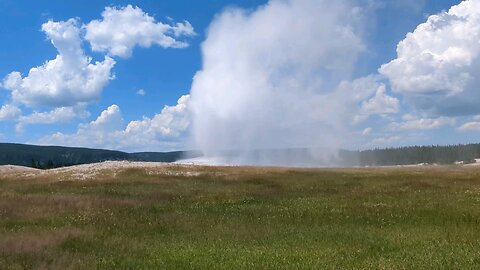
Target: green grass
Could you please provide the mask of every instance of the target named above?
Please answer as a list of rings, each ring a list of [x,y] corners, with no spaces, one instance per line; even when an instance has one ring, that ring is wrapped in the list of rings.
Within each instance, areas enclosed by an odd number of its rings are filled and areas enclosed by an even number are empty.
[[[151,174],[139,169],[131,169],[119,172],[114,176],[103,174],[94,180],[68,180],[68,177],[43,175],[23,178],[0,176],[0,269],[263,269],[480,269],[480,169],[455,167],[384,169],[333,169],[327,170],[248,168],[216,168],[171,166],[171,172],[197,171],[196,176],[178,176],[163,174]]]

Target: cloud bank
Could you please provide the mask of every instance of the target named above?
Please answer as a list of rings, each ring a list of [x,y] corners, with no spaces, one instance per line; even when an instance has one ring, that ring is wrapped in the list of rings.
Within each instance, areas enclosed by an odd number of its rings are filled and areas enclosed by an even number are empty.
[[[35,111],[29,115],[21,116],[18,117],[18,122],[16,126],[16,130],[20,133],[24,131],[25,126],[33,124],[49,124],[66,123],[71,121],[77,118],[83,119],[87,118],[90,114],[89,112],[85,110],[85,106],[80,105],[75,107],[59,107],[47,112],[39,112]]]
[[[17,121],[16,130],[21,133],[27,125],[40,124],[54,124],[70,122],[76,119],[83,119],[89,116],[87,108],[90,103],[100,100],[102,92],[111,80],[116,79],[113,70],[116,63],[113,57],[130,57],[134,48],[138,46],[146,48],[156,45],[166,48],[183,48],[188,46],[188,42],[180,39],[197,35],[189,21],[167,24],[159,22],[139,8],[129,5],[124,7],[106,7],[100,20],[95,20],[83,25],[78,18],[58,22],[50,20],[42,25],[41,30],[45,33],[47,38],[57,50],[57,56],[41,65],[30,69],[27,75],[23,76],[19,71],[12,72],[5,77],[0,85],[10,92],[10,101],[0,108],[0,121]],[[159,133],[165,132],[169,129],[168,124],[163,125],[158,123],[169,119],[157,119],[161,116],[166,117],[163,111],[151,120],[151,128],[146,118],[141,121],[134,121],[131,125],[143,123],[145,132],[144,137],[146,145],[151,142],[150,134],[156,133],[151,129],[157,126],[162,129]],[[83,47],[84,43],[89,43],[93,51],[107,53],[103,61],[95,61],[85,53]],[[84,136],[64,136],[56,134],[65,139],[65,143],[76,145],[72,139],[78,138],[78,145],[91,146],[87,145],[88,139]],[[100,134],[97,127],[105,125],[90,124],[80,127],[79,134],[87,134],[86,130],[93,129],[92,134],[96,135]],[[174,130],[178,129],[184,123],[172,123],[171,132],[177,134]],[[109,137],[106,133],[117,130],[104,129],[101,138]],[[146,94],[145,90],[141,89],[136,93],[142,96]],[[32,111],[27,115],[22,115],[22,109]],[[105,112],[114,113],[115,105]],[[106,147],[108,145],[94,144],[98,147]],[[62,141],[51,141],[55,144],[62,143]],[[96,119],[101,122],[101,118]]]
[[[105,57],[104,61],[92,63],[92,59],[84,54],[81,43],[80,29],[78,25],[78,21],[73,18],[67,21],[59,22],[48,21],[42,25],[42,30],[57,50],[58,54],[55,59],[51,60],[40,66],[31,68],[27,75],[23,78],[20,72],[12,72],[4,79],[3,87],[10,91],[13,102],[33,107],[45,106],[54,107],[60,107],[76,105],[82,102],[87,102],[99,99],[102,91],[110,79],[113,79],[112,69],[116,62],[111,57]]]
[[[378,71],[389,79],[394,91],[405,96],[409,104],[414,108],[430,115],[437,116],[441,115],[458,116],[475,114],[480,112],[480,107],[478,103],[480,96],[478,89],[480,74],[480,0],[468,0],[452,7],[449,11],[430,16],[425,23],[421,24],[411,33],[407,34],[406,38],[397,45],[397,58],[381,67]]]
[[[14,120],[21,115],[21,111],[19,108],[15,106],[10,104],[7,104],[0,107],[0,121]]]
[[[47,136],[34,143],[51,145],[49,144],[103,148],[130,151],[165,151],[183,149],[189,124],[187,108],[190,96],[186,95],[180,98],[175,106],[165,106],[160,112],[151,118],[144,117],[142,120],[125,123],[119,106],[114,104],[105,109],[97,118],[89,123],[79,125],[75,134],[66,134],[58,132],[50,136]]]

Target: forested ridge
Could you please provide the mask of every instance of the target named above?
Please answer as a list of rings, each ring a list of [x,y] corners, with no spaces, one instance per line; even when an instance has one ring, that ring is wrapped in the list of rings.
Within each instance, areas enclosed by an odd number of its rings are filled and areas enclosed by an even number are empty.
[[[151,152],[129,153],[118,151],[72,147],[50,146],[41,146],[20,144],[4,143],[0,143],[0,165],[17,165],[43,169],[47,169],[74,165],[100,162],[110,160],[146,161],[159,162],[173,162],[185,158],[198,156],[199,152],[191,151],[161,152]]]
[[[454,164],[455,162],[474,163],[476,158],[480,158],[480,144],[459,144],[457,145],[453,145],[441,146],[437,145],[425,146],[412,146],[396,148],[377,149],[358,151],[352,151],[342,150],[339,155],[342,162],[346,165],[373,166],[404,165],[418,164],[422,163],[435,164],[440,164],[444,165],[449,164]]]
[[[202,156],[200,151],[150,152],[129,153],[118,151],[84,148],[53,146],[41,146],[6,143],[0,143],[0,165],[17,165],[43,169],[47,169],[82,164],[86,164],[112,160],[117,160],[157,162],[174,162],[182,159]],[[356,151],[346,150],[340,150],[338,156],[328,163],[343,166],[376,166],[407,165],[424,163],[445,165],[457,162],[474,163],[476,158],[480,158],[480,144],[462,144],[443,146],[436,145],[428,146],[414,146],[395,148],[376,149]],[[288,161],[299,159],[310,161],[306,165],[315,165],[315,161],[312,157],[308,149],[288,149],[282,150],[259,151],[259,153],[267,153],[271,156],[282,157],[277,163],[288,165]],[[235,154],[229,153],[230,156]]]

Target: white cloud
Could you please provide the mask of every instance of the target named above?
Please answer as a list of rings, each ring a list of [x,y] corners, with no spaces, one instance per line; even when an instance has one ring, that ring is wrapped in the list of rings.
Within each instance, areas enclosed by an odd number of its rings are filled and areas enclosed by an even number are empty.
[[[370,115],[377,114],[393,114],[399,112],[399,100],[386,94],[385,85],[381,85],[377,90],[375,96],[368,100],[363,102],[361,109],[361,113]]]
[[[480,93],[477,88],[480,81],[480,48],[479,44],[480,36],[480,0],[466,0],[457,5],[452,7],[449,11],[430,16],[426,22],[418,26],[413,33],[407,34],[406,38],[397,45],[397,58],[381,67],[378,71],[388,77],[394,90],[405,95],[414,106],[429,113],[439,115],[467,115],[480,111],[477,102],[480,98]]]
[[[452,126],[456,123],[455,118],[446,117],[430,118],[416,118],[410,115],[406,115],[403,122],[394,122],[389,125],[390,130],[429,130],[439,128],[448,125]]]
[[[156,137],[161,138],[171,137],[176,138],[188,129],[190,123],[187,112],[187,106],[190,96],[188,95],[183,95],[178,101],[176,106],[166,106],[162,109],[161,113],[157,114],[152,118],[145,118],[140,121],[134,121],[130,122],[124,132],[129,136],[133,136],[135,134],[147,135],[147,137],[154,138]]]
[[[146,91],[143,89],[139,89],[136,93],[137,95],[144,96],[146,95]]]
[[[130,57],[135,46],[147,48],[154,44],[166,48],[183,48],[189,45],[185,42],[176,39],[185,36],[194,36],[195,32],[191,24],[187,21],[173,25],[156,22],[154,18],[150,16],[139,8],[129,5],[125,7],[106,7],[102,14],[102,20],[93,20],[85,26],[86,32],[85,38],[90,42],[93,51],[106,52],[111,56]]]
[[[32,124],[48,124],[65,123],[70,121],[76,118],[85,118],[89,116],[89,113],[85,110],[84,106],[78,106],[76,107],[59,107],[47,112],[36,112],[36,111],[29,115],[21,116],[18,119],[18,123],[16,126],[17,132],[23,132],[25,126]]]
[[[124,120],[123,120],[119,105],[113,104],[103,111],[101,113],[96,120],[93,121],[88,124],[81,124],[79,128],[82,132],[89,131],[94,131],[109,132],[118,130],[122,128]]]
[[[463,132],[476,131],[480,131],[480,122],[474,121],[472,122],[467,122],[465,123],[461,126],[456,129]]]
[[[323,102],[317,104],[319,110],[323,110],[326,116],[337,122],[339,126],[343,127],[343,132],[347,134],[345,139],[349,142],[353,142],[350,134],[355,132],[349,129],[366,121],[372,116],[378,115],[383,119],[389,120],[392,115],[398,113],[400,104],[397,98],[390,96],[387,92],[385,84],[381,80],[380,76],[371,75],[365,77],[359,78],[352,81],[342,81],[338,86],[333,93],[325,96]],[[342,147],[356,147],[354,143]]]
[[[103,88],[113,77],[111,71],[116,61],[107,56],[104,61],[92,63],[92,59],[86,56],[81,47],[81,42],[80,31],[78,23],[75,19],[71,19],[63,22],[57,22],[49,21],[42,25],[42,29],[58,51],[56,58],[48,61],[43,65],[30,69],[29,74],[23,78],[20,72],[12,72],[4,79],[3,87],[11,91],[12,98],[14,102],[24,104],[28,106],[41,106],[60,107],[76,105],[80,103],[99,99]]]
[[[0,121],[13,120],[17,119],[21,114],[21,110],[17,107],[15,105],[9,104],[5,104],[7,105],[3,105],[0,109]]]
[[[366,120],[369,116],[374,115],[383,115],[394,114],[398,112],[400,107],[399,99],[389,96],[386,92],[386,86],[383,84],[379,84],[376,91],[375,95],[369,99],[362,102],[359,111],[355,115],[353,122],[358,123]]]
[[[118,139],[123,125],[123,119],[121,115],[120,108],[115,104],[110,106],[99,115],[97,119],[87,124],[80,124],[76,133],[74,134],[65,134],[58,132],[52,135],[43,138],[37,143],[44,144],[50,144],[72,146],[77,146],[99,148],[117,149],[122,146],[117,143],[124,143]]]
[[[155,44],[164,47],[182,48],[187,46],[187,43],[178,39],[182,37],[195,35],[194,29],[189,22],[165,24],[158,22],[139,8],[129,5],[121,8],[107,7],[102,14],[103,19],[92,21],[86,25],[81,26],[77,18],[59,22],[49,21],[42,25],[42,30],[58,52],[55,59],[47,61],[41,66],[31,68],[25,77],[19,72],[12,72],[3,79],[0,86],[10,91],[12,104],[3,106],[0,111],[0,120],[15,118],[18,120],[17,129],[21,131],[25,125],[34,124],[48,124],[66,122],[86,115],[85,109],[89,102],[99,100],[103,89],[114,77],[112,69],[116,63],[109,55],[101,62],[92,63],[92,58],[86,55],[82,47],[82,43],[86,38],[91,44],[94,51],[104,51],[110,54],[124,57],[129,56],[134,46],[149,47]],[[36,109],[31,115],[21,116],[19,104]],[[138,89],[137,94],[143,96],[147,94],[144,89]],[[54,108],[50,111],[35,111],[46,108]]]
[[[152,118],[147,118],[137,121],[132,121],[126,125],[123,119],[119,106],[115,105],[110,106],[99,115],[97,119],[87,124],[83,124],[79,125],[77,132],[73,134],[56,133],[50,136],[42,138],[38,143],[45,144],[54,144],[125,150],[126,151],[160,151],[177,150],[181,147],[190,124],[188,116],[187,107],[189,96],[181,96],[176,106],[165,106],[161,112]]]

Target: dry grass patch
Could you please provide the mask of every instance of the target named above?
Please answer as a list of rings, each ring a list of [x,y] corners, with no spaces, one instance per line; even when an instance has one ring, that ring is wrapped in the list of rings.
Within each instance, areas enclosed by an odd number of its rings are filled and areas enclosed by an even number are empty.
[[[45,252],[46,250],[58,247],[68,239],[71,238],[83,237],[88,234],[79,229],[67,228],[69,229],[57,229],[50,231],[22,232],[18,232],[11,234],[0,236],[0,253],[10,255],[21,255],[36,254]]]

